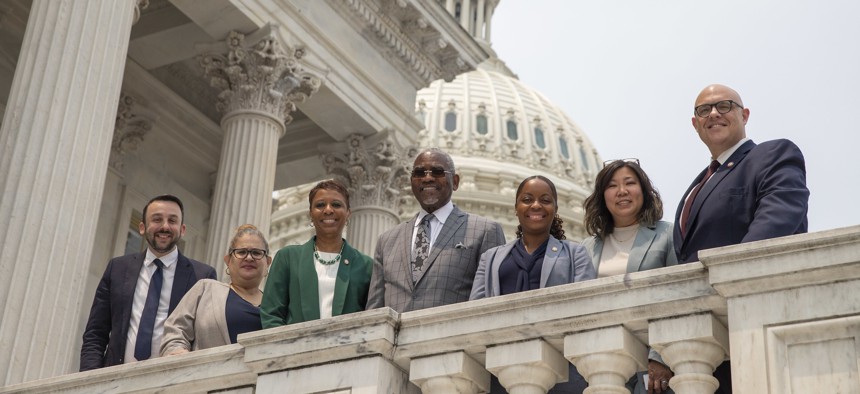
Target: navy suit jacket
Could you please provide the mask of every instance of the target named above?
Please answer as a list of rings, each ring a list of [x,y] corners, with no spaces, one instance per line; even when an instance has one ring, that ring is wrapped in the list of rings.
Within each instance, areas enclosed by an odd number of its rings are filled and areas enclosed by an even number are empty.
[[[741,145],[717,170],[699,193],[691,208],[685,238],[680,235],[680,217],[684,204],[684,199],[705,174],[704,169],[692,183],[680,201],[676,212],[673,239],[679,263],[698,261],[698,252],[701,250],[807,232],[808,223],[807,216],[809,193],[806,184],[805,161],[799,148],[789,140],[782,139],[765,142],[759,145],[750,140]]]
[[[111,259],[97,288],[83,337],[80,360],[80,370],[83,371],[121,364],[123,364],[135,288],[146,252],[141,252]],[[198,280],[206,278],[217,279],[215,271],[212,267],[197,261],[186,258],[180,253],[178,257],[170,301],[168,314],[172,312],[183,296]]]

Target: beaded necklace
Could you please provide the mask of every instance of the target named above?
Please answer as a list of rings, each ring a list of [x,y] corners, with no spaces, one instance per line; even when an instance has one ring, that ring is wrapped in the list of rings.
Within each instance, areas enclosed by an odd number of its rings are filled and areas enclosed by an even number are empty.
[[[343,249],[345,242],[343,242],[340,251],[334,258],[330,260],[326,260],[322,258],[321,257],[317,248],[316,243],[314,243],[314,256],[317,261],[324,265],[332,265],[340,261]]]

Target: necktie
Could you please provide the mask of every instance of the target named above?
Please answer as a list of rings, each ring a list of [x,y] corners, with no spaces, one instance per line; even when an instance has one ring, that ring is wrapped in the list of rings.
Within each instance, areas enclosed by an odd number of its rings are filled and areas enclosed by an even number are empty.
[[[435,216],[432,214],[427,214],[422,220],[419,225],[416,236],[413,255],[412,270],[413,281],[417,282],[424,268],[423,265],[429,255],[430,245],[430,221]]]
[[[138,361],[147,360],[151,355],[153,331],[159,304],[163,280],[163,264],[158,258],[152,262],[158,267],[151,277],[149,287],[137,334],[134,356]]]
[[[716,160],[712,160],[708,168],[706,173],[699,183],[691,190],[690,194],[683,207],[680,222],[680,226],[682,237],[686,235],[687,223],[690,213],[691,207],[700,190],[721,164]]]

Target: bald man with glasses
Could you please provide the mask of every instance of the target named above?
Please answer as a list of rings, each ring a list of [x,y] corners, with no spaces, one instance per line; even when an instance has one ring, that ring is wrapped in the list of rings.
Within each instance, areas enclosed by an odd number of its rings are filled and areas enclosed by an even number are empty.
[[[704,88],[695,101],[692,123],[700,138],[709,150],[710,164],[695,178],[679,203],[676,213],[674,231],[674,245],[679,264],[698,261],[698,252],[701,250],[807,232],[808,223],[807,216],[809,193],[806,183],[805,161],[800,149],[789,140],[781,139],[756,144],[746,136],[745,127],[750,114],[737,92],[729,87],[715,84]],[[720,388],[716,393],[732,393],[728,363],[723,363],[715,374],[720,381]]]

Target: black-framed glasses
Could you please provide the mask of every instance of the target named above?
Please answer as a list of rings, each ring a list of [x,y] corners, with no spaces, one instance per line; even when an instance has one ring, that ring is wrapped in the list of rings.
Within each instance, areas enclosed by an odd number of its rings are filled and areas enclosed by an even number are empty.
[[[419,168],[414,168],[411,173],[412,178],[422,178],[426,176],[426,175],[430,175],[435,178],[440,178],[446,176],[446,174],[450,174],[451,172],[444,169],[436,167],[436,168],[427,169]]]
[[[637,165],[638,167],[640,164],[640,162],[638,158],[626,158],[622,159],[615,159],[604,161],[603,166],[604,167],[616,162],[632,163]]]
[[[718,102],[699,105],[694,108],[694,113],[696,116],[704,118],[709,116],[713,108],[716,108],[719,114],[725,114],[732,110],[733,105],[737,105],[739,108],[743,109],[744,107],[740,104],[731,100],[723,100]]]
[[[254,260],[259,260],[268,255],[268,251],[260,249],[231,249],[230,254],[234,257],[238,259],[244,259],[250,254]]]

